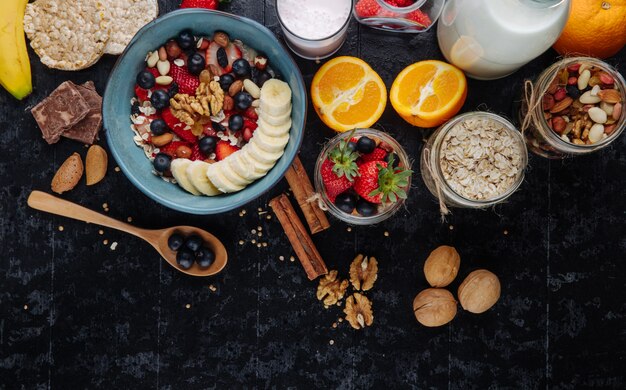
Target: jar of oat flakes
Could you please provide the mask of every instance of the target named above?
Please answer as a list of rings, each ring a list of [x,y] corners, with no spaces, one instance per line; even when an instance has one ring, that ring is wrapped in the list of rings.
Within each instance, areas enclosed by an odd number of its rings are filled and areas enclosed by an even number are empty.
[[[611,66],[600,60],[588,57],[572,57],[557,62],[544,71],[532,85],[527,80],[520,115],[521,127],[529,149],[535,153],[547,158],[560,159],[587,154],[606,147],[619,137],[626,127],[626,114],[623,108],[626,98],[626,83],[622,75]]]
[[[519,131],[506,118],[487,112],[469,112],[453,118],[436,130],[431,136],[422,150],[421,159],[421,171],[424,182],[434,196],[438,198],[442,214],[448,214],[448,207],[475,208],[485,208],[504,201],[516,191],[523,181],[528,156],[525,142]]]

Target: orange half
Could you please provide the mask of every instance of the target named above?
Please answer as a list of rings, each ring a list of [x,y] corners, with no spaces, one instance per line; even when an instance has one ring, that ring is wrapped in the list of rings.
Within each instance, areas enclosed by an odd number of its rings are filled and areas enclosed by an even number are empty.
[[[369,128],[381,117],[387,102],[387,90],[380,76],[363,60],[353,57],[344,56],[335,58],[327,62],[318,70],[313,79],[311,89],[311,95],[314,107],[321,120],[329,127],[338,132],[342,132],[358,128]]]
[[[462,71],[450,64],[434,60],[416,62],[404,69],[396,78],[391,88],[390,97],[392,105],[398,114],[404,119],[415,126],[424,127],[434,127],[443,123],[455,115],[460,110],[464,103],[467,95],[467,86],[466,79]]]

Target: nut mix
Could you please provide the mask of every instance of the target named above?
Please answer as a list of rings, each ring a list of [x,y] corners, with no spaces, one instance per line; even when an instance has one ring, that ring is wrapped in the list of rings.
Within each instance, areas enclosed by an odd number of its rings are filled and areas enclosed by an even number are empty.
[[[424,272],[427,282],[433,287],[444,287],[449,285],[457,276],[460,264],[460,256],[454,247],[444,245],[437,248],[431,252],[424,265]]]
[[[413,302],[413,311],[418,322],[427,327],[434,327],[441,326],[451,321],[455,316],[457,312],[457,303],[453,296],[448,290],[437,288],[429,288],[419,293],[415,298]]]
[[[481,269],[473,271],[469,274],[459,287],[458,292],[459,301],[464,309],[470,312],[478,314],[486,311],[494,305],[498,301],[501,292],[501,288],[499,280],[497,276],[488,270]]]
[[[611,136],[615,131],[623,110],[623,93],[612,76],[600,67],[590,64],[580,62],[571,64],[559,70],[555,78],[551,82],[542,100],[544,116],[548,126],[563,140],[576,145],[593,145]]]

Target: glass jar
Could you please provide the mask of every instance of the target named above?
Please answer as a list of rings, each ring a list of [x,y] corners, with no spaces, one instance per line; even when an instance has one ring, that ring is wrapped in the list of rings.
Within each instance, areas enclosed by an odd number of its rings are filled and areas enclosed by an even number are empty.
[[[551,129],[544,115],[543,104],[537,104],[530,117],[529,127],[523,131],[529,150],[540,156],[553,159],[561,159],[588,154],[606,147],[614,141],[626,129],[626,114],[623,109],[621,115],[615,123],[616,127],[609,136],[596,143],[588,145],[578,145],[565,140]],[[596,67],[609,74],[614,79],[614,88],[620,90],[622,106],[626,100],[626,82],[623,77],[615,68],[600,60],[589,57],[571,57],[555,63],[542,72],[533,85],[533,94],[540,100],[543,91],[547,91],[549,86],[557,75],[558,71],[571,65],[583,63]],[[527,100],[523,99],[520,111],[520,123],[524,123],[524,119],[528,112]]]
[[[460,68],[471,78],[488,80],[504,77],[512,73],[550,48],[558,38],[568,19],[570,8],[570,0],[448,0],[445,5],[438,26],[437,32],[439,47],[448,61]]]
[[[435,23],[439,17],[444,4],[444,0],[418,0],[406,7],[400,7],[392,6],[384,0],[357,0],[354,9],[355,18],[361,23],[371,27],[383,30],[408,33],[417,33],[429,30]],[[372,1],[376,2],[375,7],[371,7]]]
[[[500,116],[487,112],[469,112],[453,118],[437,129],[430,137],[422,150],[420,167],[423,180],[430,191],[439,200],[442,213],[447,213],[447,207],[472,208],[480,209],[489,207],[506,200],[516,191],[523,181],[524,173],[528,160],[528,154],[524,140],[520,133],[511,122]],[[521,156],[518,171],[511,186],[500,195],[489,199],[477,200],[462,196],[449,185],[444,176],[441,165],[441,147],[446,136],[456,125],[470,119],[487,120],[494,121],[507,130],[514,140],[513,145],[519,148]]]
[[[317,0],[313,1],[289,0],[275,0],[275,5],[278,18],[287,45],[294,53],[303,58],[311,60],[319,60],[330,56],[339,50],[345,41],[354,0]]]
[[[394,153],[396,153],[400,161],[398,166],[410,169],[411,165],[408,156],[400,144],[388,134],[382,131],[371,129],[357,129],[353,132],[349,131],[340,133],[328,141],[319,155],[316,163],[314,175],[314,182],[316,193],[319,194],[321,201],[326,207],[330,214],[339,219],[350,224],[357,225],[372,225],[383,221],[387,219],[397,212],[404,204],[404,199],[399,199],[394,203],[380,204],[377,214],[367,217],[359,215],[355,210],[352,214],[346,213],[337,207],[329,198],[326,192],[321,173],[321,168],[330,151],[338,145],[340,141],[350,139],[347,137],[356,137],[367,136],[371,138],[380,140],[390,146]],[[408,179],[408,185],[405,190],[408,195],[411,184],[411,176]]]

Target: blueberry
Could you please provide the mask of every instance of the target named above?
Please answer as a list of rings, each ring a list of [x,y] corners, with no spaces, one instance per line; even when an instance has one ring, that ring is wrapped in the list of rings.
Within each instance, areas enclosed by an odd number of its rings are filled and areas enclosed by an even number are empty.
[[[180,249],[184,242],[184,240],[183,236],[177,233],[173,233],[168,239],[168,247],[173,251],[177,251]]]
[[[377,208],[375,204],[368,202],[363,199],[359,199],[356,203],[356,209],[359,214],[364,217],[368,217],[373,215],[376,214]]]
[[[350,141],[347,145],[347,150],[351,152],[355,152],[357,150],[357,146],[356,142]]]
[[[228,59],[227,54],[224,48],[220,47],[217,51],[217,60],[220,67],[225,68],[228,66]]]
[[[219,79],[220,86],[222,90],[227,91],[235,80],[234,76],[231,74],[225,74],[221,76],[220,77],[220,81]]]
[[[204,269],[208,268],[214,263],[215,259],[215,255],[213,251],[205,247],[201,247],[196,253],[196,261],[199,266],[199,267]]]
[[[181,267],[179,268],[181,268],[186,270],[190,268],[193,264],[195,257],[193,252],[186,248],[182,248],[177,252],[176,257],[177,264]]]
[[[169,106],[170,97],[168,93],[165,91],[161,89],[156,89],[158,90],[153,91],[150,99],[152,105],[155,109],[160,110],[165,108]]]
[[[140,115],[141,113],[140,109],[139,111],[140,106],[138,102],[136,102],[132,104],[131,109],[131,114],[134,115]]]
[[[265,71],[261,71],[256,74],[256,77],[253,77],[253,82],[259,86],[260,87],[262,87],[264,83],[272,78],[271,74],[269,72]]]
[[[168,90],[168,94],[172,99],[179,91],[179,86],[176,82],[172,82],[169,87]]]
[[[385,156],[385,161],[389,164],[391,160],[392,156],[393,158],[393,162],[392,167],[395,168],[399,166],[400,160],[399,156],[395,153],[388,153],[386,157]]]
[[[216,138],[212,137],[205,137],[201,139],[200,140],[198,144],[200,150],[203,154],[208,155],[214,152],[216,145]]]
[[[182,31],[181,31],[176,39],[177,42],[181,49],[186,50],[190,49],[195,46],[195,39],[193,34],[190,29],[186,29]]]
[[[195,252],[202,246],[203,242],[201,237],[197,235],[193,234],[188,237],[184,243],[185,248],[189,249],[190,251]]]
[[[163,134],[169,130],[169,129],[166,123],[163,119],[154,119],[150,124],[150,129],[153,135],[158,136]]]
[[[569,85],[566,87],[566,91],[569,96],[573,99],[575,100],[579,98],[581,96],[581,92],[576,85]]]
[[[229,129],[233,131],[238,131],[242,129],[243,127],[243,123],[244,121],[242,116],[238,114],[234,115],[232,115],[229,119]]]
[[[234,96],[235,107],[240,110],[245,110],[250,107],[254,99],[252,97],[248,92],[243,91],[238,93]]]
[[[188,58],[188,69],[191,74],[195,75],[199,75],[205,67],[206,62],[205,61],[205,57],[199,53],[196,52]]]
[[[171,157],[168,155],[164,153],[160,153],[155,156],[155,158],[153,162],[154,168],[157,172],[161,172],[162,173],[166,171],[170,168],[171,161]]]
[[[372,139],[366,136],[361,136],[357,142],[357,149],[360,153],[367,154],[373,152],[376,147],[376,142]]]
[[[136,82],[138,86],[144,89],[149,89],[155,86],[156,81],[155,77],[151,72],[147,71],[143,71],[139,72],[136,78]]]
[[[233,72],[237,77],[244,78],[249,78],[251,74],[251,69],[250,65],[248,61],[242,58],[243,59],[238,59],[233,62],[232,67]]]
[[[346,213],[350,214],[354,210],[356,202],[356,196],[348,192],[343,193],[338,195],[335,200],[335,205],[341,210]]]
[[[211,122],[213,130],[217,132],[222,132],[226,131],[226,129],[222,124],[218,122],[213,121]]]

